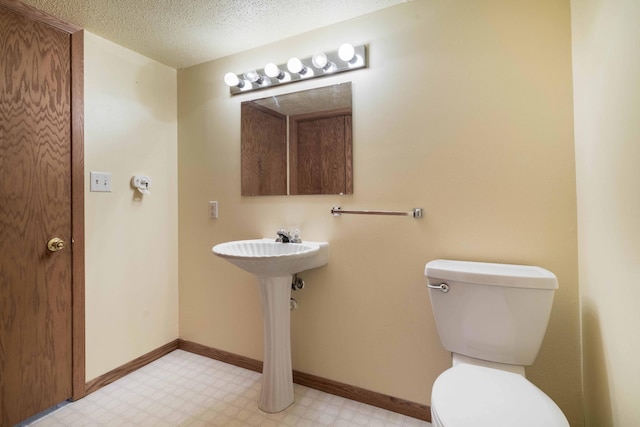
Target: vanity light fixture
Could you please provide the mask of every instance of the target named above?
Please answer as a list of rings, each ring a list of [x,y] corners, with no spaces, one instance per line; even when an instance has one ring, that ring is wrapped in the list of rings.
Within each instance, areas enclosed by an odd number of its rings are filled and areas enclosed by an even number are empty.
[[[241,74],[227,73],[224,78],[225,83],[230,87],[230,94],[235,95],[241,93],[314,78],[367,67],[367,53],[365,45],[354,46],[348,43],[342,45],[339,49],[334,51],[317,53],[310,57],[304,58],[293,57],[285,64],[278,65],[272,62],[265,65],[263,69],[253,69]]]

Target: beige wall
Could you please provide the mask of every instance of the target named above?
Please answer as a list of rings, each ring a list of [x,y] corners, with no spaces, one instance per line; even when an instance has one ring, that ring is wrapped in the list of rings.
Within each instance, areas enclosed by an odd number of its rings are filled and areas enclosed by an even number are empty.
[[[572,13],[574,68],[575,130],[579,231],[580,285],[582,312],[585,402],[586,425],[595,427],[604,426],[632,427],[640,425],[640,367],[637,362],[637,355],[640,351],[640,313],[637,307],[640,296],[640,225],[640,200],[638,188],[640,181],[640,123],[638,116],[640,109],[640,26],[640,3],[636,0],[573,0]]]
[[[278,227],[300,225],[303,239],[330,241],[330,260],[328,266],[301,274],[308,286],[295,294],[300,308],[291,316],[294,369],[428,405],[433,380],[450,365],[450,355],[440,347],[423,275],[424,263],[437,257],[540,265],[556,273],[560,281],[548,332],[536,364],[528,370],[528,377],[550,395],[565,412],[574,427],[582,424],[579,337],[575,173],[574,166],[570,15],[569,2],[550,0],[528,2],[437,0],[411,2],[363,17],[178,72],[180,235],[180,337],[256,359],[262,359],[262,324],[258,291],[253,277],[211,254],[211,247],[219,242],[273,235]],[[354,194],[350,196],[240,197],[240,101],[345,81],[353,81],[354,121]],[[369,44],[370,65],[368,69],[231,98],[222,80],[224,72],[260,67],[268,61],[285,62],[292,55],[305,56],[319,50],[332,50],[344,41]],[[426,218],[331,216],[328,212],[333,207],[405,210],[424,207]],[[207,219],[207,201],[220,201],[220,220]]]
[[[177,222],[177,102],[176,71],[90,33],[85,32],[85,173],[86,279],[86,379],[90,380],[176,338],[178,333]],[[112,193],[89,192],[89,171],[112,172]],[[140,173],[147,174],[152,180],[152,194],[139,198],[128,184],[132,176]]]

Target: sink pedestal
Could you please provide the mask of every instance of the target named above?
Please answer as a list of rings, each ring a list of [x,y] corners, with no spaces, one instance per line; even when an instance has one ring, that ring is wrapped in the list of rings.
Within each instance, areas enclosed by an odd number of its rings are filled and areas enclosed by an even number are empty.
[[[294,401],[291,353],[290,324],[290,296],[292,279],[291,275],[277,277],[257,276],[262,304],[264,324],[264,354],[262,388],[259,406],[261,410],[271,413],[279,412],[291,405]]]
[[[273,413],[282,411],[294,402],[292,367],[291,358],[290,318],[290,293],[293,274],[326,265],[328,261],[328,242],[279,243],[269,239],[254,239],[222,243],[213,247],[212,251],[218,256],[257,277],[261,296],[264,324],[264,353],[262,389],[259,406],[265,412]]]

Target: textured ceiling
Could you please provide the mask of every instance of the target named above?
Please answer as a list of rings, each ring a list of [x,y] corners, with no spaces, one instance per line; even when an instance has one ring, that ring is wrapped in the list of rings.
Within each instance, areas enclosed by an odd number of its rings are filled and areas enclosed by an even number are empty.
[[[407,1],[403,0],[22,0],[22,1],[54,16],[172,67],[183,68],[239,52],[332,24],[350,19]]]

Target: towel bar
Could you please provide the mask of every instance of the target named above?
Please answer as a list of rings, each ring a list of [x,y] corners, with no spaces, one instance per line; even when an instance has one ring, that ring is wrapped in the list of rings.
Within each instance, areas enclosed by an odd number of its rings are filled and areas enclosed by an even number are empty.
[[[335,216],[339,216],[343,214],[375,215],[400,216],[411,216],[415,218],[420,218],[423,216],[421,208],[415,208],[411,211],[395,211],[373,210],[345,210],[338,206],[334,206],[331,210],[331,214]]]

